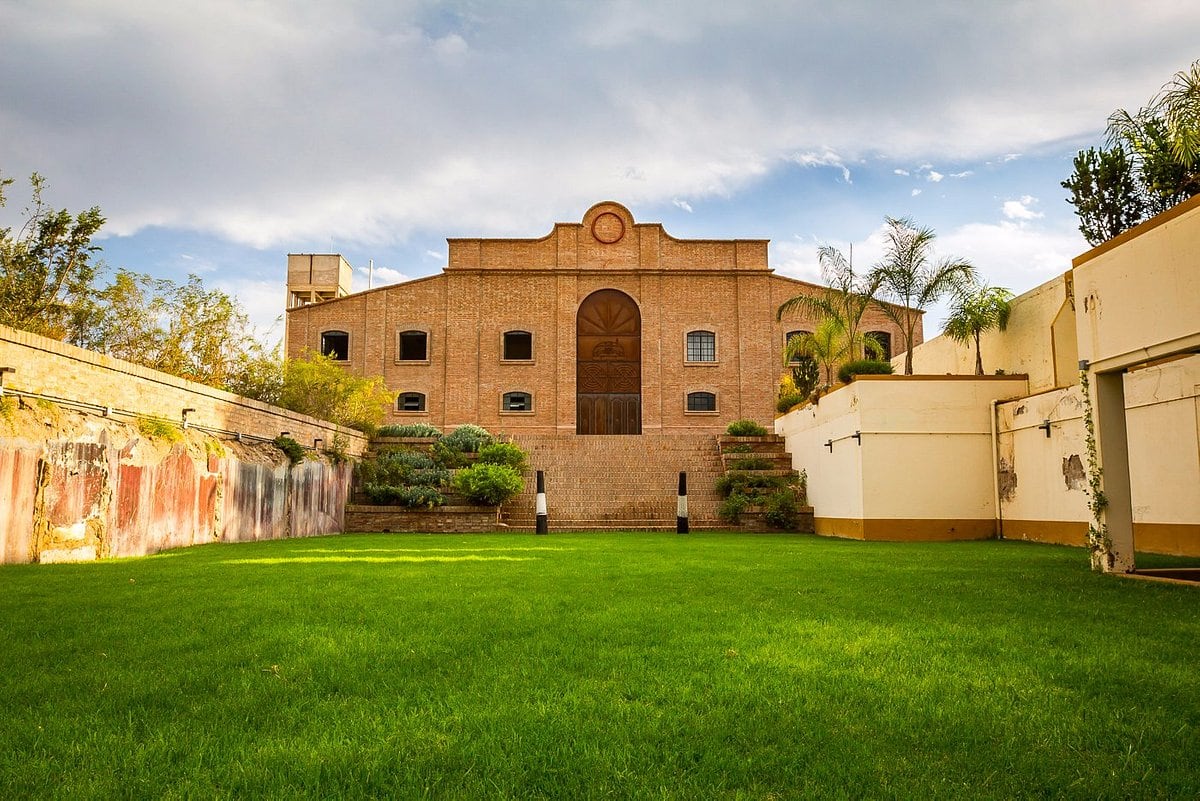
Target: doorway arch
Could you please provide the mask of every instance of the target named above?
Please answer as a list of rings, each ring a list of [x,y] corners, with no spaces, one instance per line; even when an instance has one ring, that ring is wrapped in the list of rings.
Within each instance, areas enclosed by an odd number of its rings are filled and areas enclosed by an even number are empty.
[[[637,303],[628,295],[616,289],[602,289],[592,293],[581,303],[577,315],[577,361],[576,368],[577,396],[577,434],[641,434],[641,318]]]

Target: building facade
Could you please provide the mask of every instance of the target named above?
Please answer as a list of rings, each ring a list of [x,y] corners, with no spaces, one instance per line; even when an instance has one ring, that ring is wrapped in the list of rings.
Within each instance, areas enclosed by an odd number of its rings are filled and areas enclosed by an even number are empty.
[[[470,422],[501,432],[566,435],[716,432],[736,418],[772,421],[785,338],[814,328],[814,319],[797,313],[776,321],[776,310],[787,299],[822,288],[772,274],[766,240],[679,240],[667,234],[661,224],[635,222],[629,211],[615,202],[594,205],[579,223],[557,223],[549,235],[536,239],[450,239],[448,265],[440,275],[350,294],[350,266],[338,255],[289,254],[286,352],[292,359],[312,350],[331,355],[358,375],[381,375],[396,398],[387,423],[426,422],[446,430]],[[863,329],[892,351],[903,341],[900,331],[876,308],[865,315]]]

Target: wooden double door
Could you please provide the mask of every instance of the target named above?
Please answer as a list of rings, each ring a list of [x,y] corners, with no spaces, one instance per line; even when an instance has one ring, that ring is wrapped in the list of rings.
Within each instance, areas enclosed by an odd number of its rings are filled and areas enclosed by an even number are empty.
[[[640,311],[631,297],[617,290],[605,289],[594,292],[583,301],[577,315],[577,434],[641,434],[641,328]]]

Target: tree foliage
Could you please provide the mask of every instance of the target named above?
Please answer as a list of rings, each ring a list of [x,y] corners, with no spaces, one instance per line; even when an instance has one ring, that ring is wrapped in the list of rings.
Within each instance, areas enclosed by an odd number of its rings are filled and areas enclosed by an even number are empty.
[[[936,236],[932,229],[919,227],[910,219],[885,217],[887,227],[884,258],[872,269],[872,275],[878,282],[880,297],[877,306],[899,329],[904,339],[906,376],[912,374],[912,349],[919,313],[944,296],[953,292],[974,277],[974,268],[967,260],[953,257],[935,259],[932,252]]]
[[[945,324],[944,333],[956,341],[966,343],[973,339],[976,352],[975,375],[984,375],[980,343],[981,334],[994,328],[1002,331],[1006,329],[1011,311],[1012,292],[1002,287],[992,287],[980,283],[956,294],[951,307],[951,312]]]
[[[878,278],[872,274],[864,276],[855,272],[851,254],[849,258],[832,246],[823,246],[818,249],[818,258],[825,287],[817,294],[800,294],[784,302],[777,311],[776,318],[780,320],[791,311],[805,312],[818,319],[830,318],[839,322],[845,341],[843,349],[848,353],[848,358],[861,358],[868,347],[860,333],[861,320],[866,310],[872,305],[879,286]]]
[[[1133,112],[1118,108],[1108,119],[1106,149],[1081,151],[1075,158],[1073,175],[1061,185],[1072,192],[1069,201],[1075,208],[1080,221],[1080,230],[1090,244],[1097,245],[1192,196],[1200,194],[1200,59],[1186,70],[1180,71],[1143,107]]]
[[[372,433],[384,416],[391,402],[391,395],[385,387],[382,377],[359,377],[348,372],[330,357],[310,352],[303,358],[284,361],[282,369],[282,385],[278,403],[286,408],[324,420]]]
[[[79,329],[91,319],[91,287],[97,269],[91,258],[99,249],[90,241],[105,221],[97,206],[74,215],[65,209],[55,210],[43,201],[45,179],[35,172],[30,177],[31,201],[22,214],[23,222],[18,229],[0,228],[0,324],[74,342],[78,340]],[[14,180],[0,175],[0,208],[6,205],[6,189]]]

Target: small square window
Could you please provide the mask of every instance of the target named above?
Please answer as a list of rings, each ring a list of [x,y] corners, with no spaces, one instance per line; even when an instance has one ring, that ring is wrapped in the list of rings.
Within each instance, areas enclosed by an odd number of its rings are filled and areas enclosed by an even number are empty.
[[[532,399],[530,393],[518,392],[510,392],[503,395],[502,409],[505,411],[532,411]]]
[[[348,333],[341,331],[326,331],[321,334],[321,344],[320,353],[336,361],[343,361],[348,360],[349,349],[348,344],[349,337]]]
[[[525,331],[508,331],[503,334],[503,360],[522,360],[527,361],[533,359],[532,334]]]
[[[707,392],[695,392],[687,394],[687,411],[692,412],[716,412],[716,397],[715,393]]]
[[[397,410],[407,412],[421,412],[425,411],[425,402],[426,398],[423,393],[413,392],[406,392],[399,395],[397,399]]]
[[[428,361],[428,335],[422,331],[409,330],[399,333],[399,360],[404,361]]]

